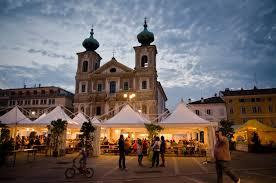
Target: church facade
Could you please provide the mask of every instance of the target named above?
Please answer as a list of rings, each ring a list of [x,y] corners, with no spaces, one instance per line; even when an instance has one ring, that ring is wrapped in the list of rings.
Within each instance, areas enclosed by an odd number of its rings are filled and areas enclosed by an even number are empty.
[[[86,51],[78,53],[78,63],[75,82],[74,112],[82,112],[91,117],[96,116],[102,119],[108,119],[118,112],[122,108],[125,103],[129,103],[133,108],[141,113],[149,119],[154,121],[158,121],[157,117],[166,111],[166,104],[167,98],[161,84],[157,79],[156,60],[157,50],[156,46],[150,44],[154,41],[154,37],[153,33],[148,31],[146,19],[145,21],[143,31],[137,35],[138,42],[142,45],[134,47],[135,55],[135,68],[130,68],[116,60],[114,57],[109,61],[103,65],[101,65],[101,57],[95,50],[99,47],[99,43],[93,36],[93,28],[90,33],[90,37],[83,41],[83,45]]]

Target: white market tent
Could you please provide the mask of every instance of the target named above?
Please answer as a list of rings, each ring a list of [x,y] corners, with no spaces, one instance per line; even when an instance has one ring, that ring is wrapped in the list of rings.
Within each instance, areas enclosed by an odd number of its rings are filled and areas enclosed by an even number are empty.
[[[150,123],[150,121],[139,114],[138,112],[134,111],[130,105],[126,104],[121,110],[121,111],[116,114],[116,115],[104,122],[103,122],[101,126],[106,127],[144,127],[145,122],[146,123]]]
[[[175,110],[166,119],[162,120],[159,124],[165,128],[163,132],[161,133],[167,134],[165,133],[176,134],[181,134],[185,133],[186,130],[194,133],[198,133],[200,131],[204,131],[204,145],[205,143],[208,147],[208,151],[213,158],[213,150],[215,142],[215,129],[218,125],[218,123],[216,122],[210,122],[206,120],[201,118],[198,116],[187,107],[185,103],[184,103],[182,99],[181,101],[177,106]]]
[[[83,123],[88,121],[86,117],[85,117],[83,113],[79,112],[72,120],[75,122],[76,122],[80,125],[84,124]]]
[[[79,126],[79,124],[78,123],[73,121],[64,111],[60,106],[58,106],[55,108],[47,114],[42,117],[40,117],[34,121],[33,122],[34,125],[50,125],[52,121],[54,121],[58,119],[65,120],[67,121],[68,125]]]
[[[160,125],[165,126],[210,126],[211,124],[211,122],[201,118],[193,112],[187,107],[183,101],[181,101],[177,106],[175,110],[173,111],[171,115],[170,115],[165,119],[160,122]]]
[[[16,106],[8,112],[3,115],[0,117],[0,121],[4,124],[10,125],[15,124],[30,124],[33,122],[28,118],[21,112],[17,106]]]
[[[97,126],[98,125],[102,124],[101,123],[96,117],[93,117],[91,120],[92,124]]]

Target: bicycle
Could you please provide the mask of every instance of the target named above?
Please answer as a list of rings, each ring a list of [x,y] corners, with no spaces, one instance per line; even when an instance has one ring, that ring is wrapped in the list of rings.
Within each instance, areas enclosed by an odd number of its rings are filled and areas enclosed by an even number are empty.
[[[73,163],[71,168],[67,168],[65,171],[65,177],[68,178],[73,178],[77,172],[78,173],[84,175],[88,178],[90,178],[94,175],[94,171],[93,168],[86,168],[85,166],[84,170],[81,166],[79,167],[76,166],[75,160],[74,158]]]

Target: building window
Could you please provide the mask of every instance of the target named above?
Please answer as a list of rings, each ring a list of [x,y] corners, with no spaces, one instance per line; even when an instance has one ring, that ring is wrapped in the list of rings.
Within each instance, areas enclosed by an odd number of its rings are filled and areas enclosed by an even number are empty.
[[[82,72],[87,72],[88,70],[88,61],[83,61],[82,70]]]
[[[39,104],[39,100],[35,100],[35,104],[38,105]]]
[[[258,113],[261,113],[262,111],[260,106],[258,106],[257,109]]]
[[[142,113],[147,114],[147,106],[146,105],[142,105]]]
[[[261,102],[261,99],[260,98],[256,98],[256,102]]]
[[[111,68],[110,71],[112,73],[116,72],[116,68]]]
[[[116,93],[116,82],[114,81],[110,81],[110,93]]]
[[[42,94],[44,95],[46,93],[45,90],[42,90],[41,93]]]
[[[96,62],[94,66],[94,67],[96,71],[99,67],[99,64]]]
[[[239,99],[240,102],[245,102],[245,99]]]
[[[270,106],[268,106],[268,110],[271,114],[273,112],[273,108],[270,104]]]
[[[256,101],[255,98],[251,98],[251,102],[255,102]]]
[[[230,108],[230,114],[233,114],[234,112],[233,108]]]
[[[147,81],[142,81],[142,89],[147,89]]]
[[[84,107],[81,107],[81,112],[84,113]]]
[[[254,107],[252,107],[252,111],[253,113],[257,113],[257,109],[254,105]]]
[[[32,105],[35,105],[35,100],[32,100]]]
[[[242,114],[246,114],[246,108],[245,107],[241,107],[241,112]]]
[[[43,105],[44,103],[43,99],[40,100],[40,105]]]
[[[97,107],[96,108],[96,114],[97,116],[101,115],[101,107],[99,106]]]
[[[211,110],[209,109],[207,109],[207,114],[210,115],[211,115]]]
[[[86,84],[82,84],[81,87],[81,92],[84,93],[86,92]]]
[[[128,82],[124,82],[124,90],[128,90],[129,89],[129,85]]]
[[[199,116],[200,115],[200,111],[199,110],[195,110],[196,114]]]
[[[33,92],[35,96],[37,93],[37,91],[35,90]]]
[[[148,67],[148,59],[146,55],[143,55],[141,59],[141,67]]]
[[[102,91],[102,84],[98,84],[97,87],[97,91],[100,92]]]

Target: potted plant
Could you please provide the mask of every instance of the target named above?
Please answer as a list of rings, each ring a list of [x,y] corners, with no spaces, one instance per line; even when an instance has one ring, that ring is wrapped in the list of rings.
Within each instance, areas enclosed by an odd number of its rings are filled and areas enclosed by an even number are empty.
[[[65,121],[61,119],[57,119],[56,121],[52,121],[51,124],[51,131],[54,149],[53,152],[53,156],[56,157],[60,155],[62,153],[58,152],[60,151],[60,147],[59,147],[63,139],[62,140],[62,136],[66,130],[67,126],[67,121]]]

